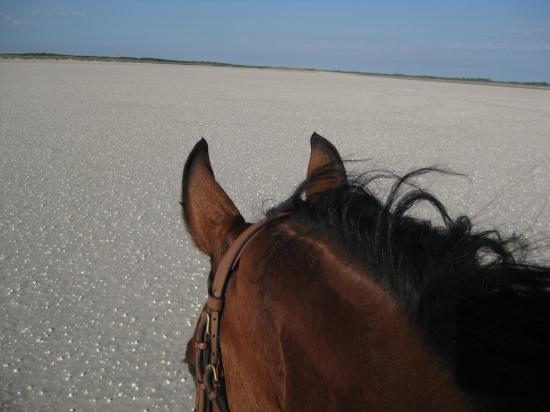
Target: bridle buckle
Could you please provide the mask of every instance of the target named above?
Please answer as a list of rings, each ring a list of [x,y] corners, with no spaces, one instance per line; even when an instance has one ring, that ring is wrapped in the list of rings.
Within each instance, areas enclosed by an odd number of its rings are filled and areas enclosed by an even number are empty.
[[[206,367],[206,371],[208,376],[208,371],[211,371],[213,379],[212,379],[214,388],[215,387],[220,387],[219,377],[218,370],[217,366],[216,366],[211,363],[209,363]]]

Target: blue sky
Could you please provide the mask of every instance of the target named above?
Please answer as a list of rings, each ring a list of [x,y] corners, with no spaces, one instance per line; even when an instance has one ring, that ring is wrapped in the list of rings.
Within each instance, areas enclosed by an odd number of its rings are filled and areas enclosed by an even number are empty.
[[[47,52],[117,56],[155,57],[190,60],[220,61],[233,63],[428,75],[491,78],[497,80],[540,81],[550,82],[550,0],[452,1],[325,1],[321,0],[269,1],[200,0],[195,2],[162,0],[60,1],[0,0],[0,52]]]

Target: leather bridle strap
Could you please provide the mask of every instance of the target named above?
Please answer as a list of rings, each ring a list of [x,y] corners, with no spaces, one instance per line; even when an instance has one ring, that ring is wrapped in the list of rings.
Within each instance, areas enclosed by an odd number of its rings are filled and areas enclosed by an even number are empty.
[[[238,264],[241,254],[252,239],[270,224],[287,216],[287,213],[261,220],[245,229],[231,244],[222,257],[216,270],[205,306],[195,329],[196,367],[195,383],[197,392],[196,407],[197,412],[211,411],[214,403],[220,411],[229,411],[225,390],[221,360],[219,334],[221,313],[223,309],[226,287],[231,275]]]

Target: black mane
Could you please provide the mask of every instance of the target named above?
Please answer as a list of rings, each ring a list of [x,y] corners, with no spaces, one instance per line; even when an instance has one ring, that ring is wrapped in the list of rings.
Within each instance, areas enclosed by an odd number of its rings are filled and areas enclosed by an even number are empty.
[[[423,332],[427,342],[453,372],[458,385],[485,410],[547,410],[549,399],[546,386],[550,380],[550,268],[528,263],[523,259],[529,246],[518,236],[503,237],[496,231],[475,231],[468,217],[451,218],[446,209],[436,197],[412,184],[412,179],[425,173],[442,171],[427,167],[397,178],[384,201],[374,194],[373,181],[394,175],[384,172],[367,173],[334,189],[306,199],[305,191],[315,180],[324,178],[322,172],[303,182],[287,200],[267,212],[268,217],[288,211],[296,227],[303,233],[326,236],[340,246],[342,251],[363,264],[379,283],[389,291],[404,310]],[[444,223],[439,225],[407,215],[411,208],[422,201],[434,207]]]

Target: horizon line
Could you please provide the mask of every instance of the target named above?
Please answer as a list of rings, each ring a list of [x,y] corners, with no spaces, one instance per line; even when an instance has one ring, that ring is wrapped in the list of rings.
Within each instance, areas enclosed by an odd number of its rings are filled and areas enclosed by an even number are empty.
[[[474,84],[481,84],[497,86],[520,87],[541,89],[545,90],[550,89],[550,83],[543,81],[503,81],[487,78],[453,77],[429,75],[417,75],[402,73],[384,73],[363,71],[284,66],[260,65],[233,63],[205,60],[185,60],[149,57],[119,56],[108,56],[39,52],[35,52],[13,53],[8,52],[4,53],[0,53],[0,58],[17,58],[28,59],[35,58],[39,59],[93,61],[111,61],[141,63],[174,64],[177,65],[198,65],[224,67],[245,68],[268,69],[323,72],[361,75],[365,76],[435,81]]]

